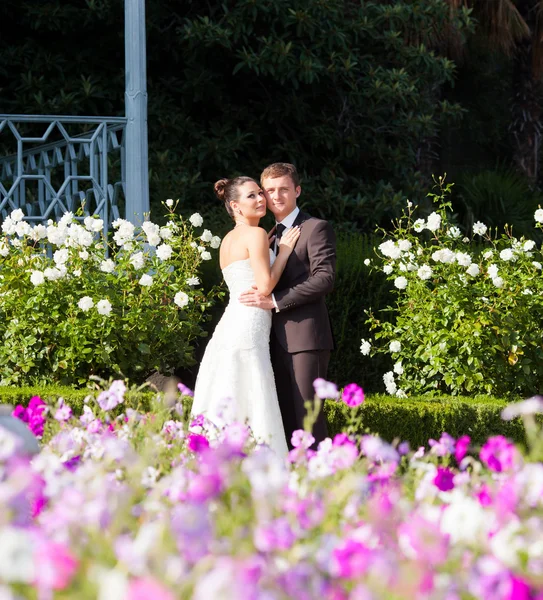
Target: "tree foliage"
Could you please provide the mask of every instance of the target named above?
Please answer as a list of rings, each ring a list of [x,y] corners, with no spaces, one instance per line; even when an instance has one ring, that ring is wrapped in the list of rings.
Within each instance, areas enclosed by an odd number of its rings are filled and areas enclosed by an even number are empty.
[[[353,2],[345,0],[273,0],[267,3],[247,0],[202,3],[147,0],[147,29],[151,191],[153,204],[174,195],[190,208],[215,207],[210,183],[221,176],[243,172],[256,177],[269,161],[294,161],[304,176],[303,202],[313,213],[363,229],[394,213],[405,195],[416,196],[429,173],[423,173],[423,145],[438,134],[441,125],[461,115],[461,107],[442,99],[442,87],[453,80],[455,65],[439,53],[438,41],[445,26],[461,34],[470,26],[469,13],[461,7],[454,9],[441,0],[409,0]],[[29,0],[21,3],[9,0],[0,6],[2,24],[0,78],[4,112],[51,114],[123,114],[124,84],[123,0]]]

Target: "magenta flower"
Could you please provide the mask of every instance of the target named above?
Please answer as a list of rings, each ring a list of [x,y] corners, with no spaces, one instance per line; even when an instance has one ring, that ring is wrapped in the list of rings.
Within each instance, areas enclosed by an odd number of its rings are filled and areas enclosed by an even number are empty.
[[[441,491],[448,491],[454,488],[454,481],[453,483],[454,473],[450,469],[441,467],[437,467],[437,473],[433,481],[434,485]]]
[[[480,489],[477,495],[480,505],[484,507],[492,505],[492,496],[489,487],[485,484],[483,484]]]
[[[193,473],[189,483],[187,493],[187,498],[195,502],[204,502],[217,496],[223,491],[223,480],[218,472],[214,472],[212,473]]]
[[[491,471],[499,472],[511,470],[514,466],[518,459],[517,451],[514,444],[501,435],[490,437],[480,451],[480,459]]]
[[[302,448],[307,449],[315,443],[315,439],[312,434],[303,430],[297,430],[292,433],[291,443],[294,448]]]
[[[346,386],[343,390],[342,397],[343,402],[349,406],[353,408],[358,406],[363,403],[365,398],[363,389],[355,383],[351,383]]]
[[[188,448],[192,451],[196,453],[200,453],[204,451],[209,448],[209,442],[205,436],[197,434],[189,434],[188,439]]]
[[[26,423],[30,429],[37,437],[41,437],[43,435],[45,422],[45,414],[46,405],[39,396],[33,396],[30,400],[27,409],[20,405],[16,406],[12,413],[13,416]]]
[[[262,552],[268,552],[276,550],[289,550],[297,539],[288,521],[285,517],[281,517],[265,525],[258,526],[255,531],[254,536],[254,541],[256,548]]]
[[[334,549],[332,556],[332,566],[333,574],[340,578],[351,579],[357,578],[364,574],[371,566],[372,551],[360,542],[353,540],[347,539]]]
[[[78,566],[78,560],[73,556],[68,547],[63,544],[43,539],[38,544],[35,562],[36,573],[35,585],[44,590],[63,590],[69,585],[77,570]]]
[[[439,565],[447,560],[449,550],[450,536],[441,532],[439,525],[427,520],[423,517],[415,513],[409,520],[400,524],[398,528],[398,539],[400,548],[408,558],[414,558],[423,565],[430,565],[435,566]]]
[[[455,452],[455,457],[457,462],[460,463],[463,459],[467,453],[471,439],[469,435],[464,435],[459,438],[456,443]]]
[[[182,383],[180,381],[177,386],[179,391],[180,391],[181,395],[186,396],[193,397],[194,395],[193,391]]]
[[[126,596],[126,600],[148,600],[152,598],[154,600],[175,600],[174,594],[160,583],[151,577],[144,577],[135,579],[130,582]]]

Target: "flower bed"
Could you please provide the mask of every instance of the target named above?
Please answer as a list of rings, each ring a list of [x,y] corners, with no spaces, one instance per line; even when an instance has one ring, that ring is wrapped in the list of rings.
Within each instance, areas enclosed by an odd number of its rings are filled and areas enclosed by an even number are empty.
[[[338,434],[320,444],[318,451],[309,450],[311,435],[301,431],[292,436],[295,447],[286,461],[253,442],[246,426],[238,422],[220,432],[200,417],[185,428],[181,398],[171,399],[171,407],[159,404],[146,414],[128,408],[114,419],[110,413],[124,409],[124,383],[116,382],[74,418],[65,403],[44,408],[37,399],[22,416],[34,427],[44,426],[51,439],[30,463],[17,455],[17,442],[0,427],[0,504],[0,592],[6,596],[49,598],[53,590],[66,599],[193,599],[270,598],[390,600],[437,599],[539,599],[543,597],[543,488],[543,439],[530,413],[543,410],[541,398],[507,407],[507,419],[523,412],[527,424],[528,454],[502,436],[493,436],[479,448],[466,435],[457,440],[446,433],[431,441],[429,452],[397,443],[392,445],[375,436]],[[351,387],[343,399],[358,405],[363,396]],[[346,430],[356,423],[356,408]]]

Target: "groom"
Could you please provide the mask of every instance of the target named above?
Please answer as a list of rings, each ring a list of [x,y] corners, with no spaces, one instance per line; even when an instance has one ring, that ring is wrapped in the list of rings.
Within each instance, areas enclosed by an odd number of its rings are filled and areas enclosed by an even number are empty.
[[[286,437],[290,448],[292,431],[303,428],[305,413],[304,401],[314,399],[313,381],[317,378],[325,378],[333,343],[330,322],[324,298],[333,289],[336,262],[335,235],[329,223],[300,211],[296,203],[301,191],[298,174],[294,165],[287,163],[274,163],[264,169],[261,175],[261,185],[266,197],[268,207],[276,219],[276,238],[272,248],[276,250],[284,230],[296,225],[300,225],[301,235],[271,296],[264,296],[254,289],[241,293],[240,300],[245,305],[273,310],[270,346],[271,358]],[[328,435],[326,423],[322,409],[313,427],[315,446]]]

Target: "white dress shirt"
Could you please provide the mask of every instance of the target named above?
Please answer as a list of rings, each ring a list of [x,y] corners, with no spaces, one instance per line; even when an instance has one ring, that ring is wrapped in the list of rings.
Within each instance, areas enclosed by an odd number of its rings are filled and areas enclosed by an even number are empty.
[[[293,226],[294,222],[298,215],[300,211],[299,207],[296,206],[294,210],[282,220],[275,223],[277,225],[281,224],[285,226],[285,231]],[[279,312],[279,310],[273,293],[272,292],[271,297],[274,305],[277,312]],[[275,239],[274,244],[274,251],[276,255],[278,250],[277,239]]]

